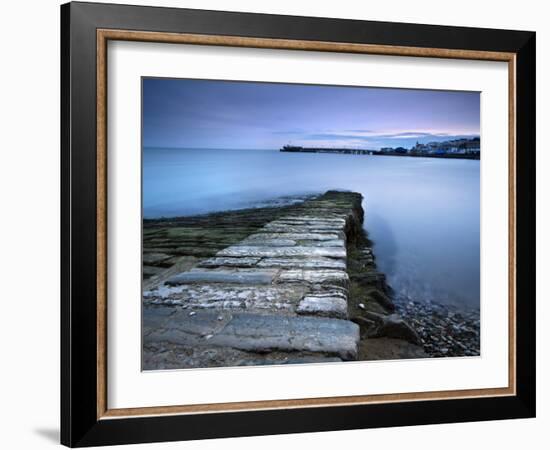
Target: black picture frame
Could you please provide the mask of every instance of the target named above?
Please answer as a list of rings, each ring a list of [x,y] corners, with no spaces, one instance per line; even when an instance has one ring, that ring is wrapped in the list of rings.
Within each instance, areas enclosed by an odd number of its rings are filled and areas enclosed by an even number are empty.
[[[61,342],[61,443],[72,447],[307,432],[535,417],[535,106],[535,32],[532,32],[257,14],[72,2],[61,6]],[[97,369],[98,353],[97,314],[97,215],[96,62],[98,29],[106,29],[198,34],[431,48],[508,52],[516,54],[516,299],[516,394],[511,396],[315,407],[222,413],[145,416],[110,419],[98,418]]]

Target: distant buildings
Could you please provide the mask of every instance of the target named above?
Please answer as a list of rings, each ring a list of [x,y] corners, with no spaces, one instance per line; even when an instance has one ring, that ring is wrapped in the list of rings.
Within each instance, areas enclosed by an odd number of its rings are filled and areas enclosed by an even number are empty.
[[[417,142],[412,148],[408,149],[401,147],[384,147],[377,151],[368,149],[347,148],[335,147],[305,147],[293,145],[285,145],[279,151],[284,152],[324,153],[354,154],[357,155],[380,155],[403,156],[413,156],[466,159],[480,159],[480,137],[467,138],[438,142],[431,142],[424,144]]]
[[[419,156],[459,157],[466,157],[476,159],[480,157],[480,137],[467,138],[438,142],[431,142],[424,144],[417,142],[412,148],[408,150],[402,147],[393,148],[389,147],[381,148],[378,154],[385,155],[396,155]]]

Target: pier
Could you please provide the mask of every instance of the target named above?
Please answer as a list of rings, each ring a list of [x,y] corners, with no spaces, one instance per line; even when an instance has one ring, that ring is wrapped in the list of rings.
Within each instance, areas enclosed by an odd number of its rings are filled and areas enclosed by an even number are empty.
[[[347,271],[347,244],[352,242],[360,232],[363,216],[360,194],[331,192],[292,208],[292,212],[268,223],[241,241],[217,252],[214,256],[202,260],[190,269],[171,275],[160,285],[144,292],[143,319],[144,369],[198,367],[353,360],[358,357],[359,325],[349,320],[348,307],[349,277]]]
[[[327,153],[336,154],[359,155],[387,156],[406,157],[438,158],[449,159],[457,159],[480,160],[480,153],[479,148],[475,151],[460,153],[435,152],[423,151],[413,149],[409,150],[403,148],[393,149],[382,149],[378,150],[362,149],[357,149],[330,147],[307,147],[286,145],[280,149],[280,152],[299,153]]]
[[[361,193],[329,191],[322,195],[313,196],[297,204],[229,211],[204,215],[144,220],[143,291],[143,370],[155,370],[204,367],[306,363],[426,357],[418,334],[397,312],[384,274],[378,271],[370,242],[362,226],[364,218]]]
[[[309,147],[293,146],[287,145],[280,149],[281,152],[302,153],[331,153],[342,154],[365,155],[372,155],[376,153],[376,150],[362,149],[338,148]]]

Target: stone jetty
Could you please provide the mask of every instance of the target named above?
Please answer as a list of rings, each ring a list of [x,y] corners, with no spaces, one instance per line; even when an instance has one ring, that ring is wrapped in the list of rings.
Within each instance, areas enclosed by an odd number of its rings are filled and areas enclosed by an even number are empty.
[[[356,193],[330,191],[325,194],[285,208],[275,208],[278,212],[273,220],[257,223],[254,231],[238,241],[213,251],[209,257],[194,256],[184,264],[175,264],[145,283],[143,298],[143,369],[179,368],[356,360],[359,356],[360,326],[350,319],[350,279],[347,268],[349,248],[354,246],[362,233],[363,211],[361,206],[362,196]],[[144,263],[151,264],[178,257],[179,244],[168,244],[167,234],[173,233],[178,220],[156,222],[147,228]],[[181,259],[190,258],[179,250]]]

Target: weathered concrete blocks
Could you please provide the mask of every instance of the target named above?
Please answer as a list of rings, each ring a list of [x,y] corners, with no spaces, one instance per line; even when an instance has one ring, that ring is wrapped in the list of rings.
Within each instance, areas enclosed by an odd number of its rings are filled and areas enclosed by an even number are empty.
[[[308,245],[316,246],[321,247],[334,247],[345,248],[345,241],[342,239],[337,239],[333,240],[329,240],[325,241],[313,242],[308,243]]]
[[[314,233],[319,234],[332,233],[336,233],[342,229],[342,227],[334,226],[325,226],[317,225],[299,224],[271,223],[266,225],[263,229],[267,232],[276,233],[285,233],[283,232],[292,233]]]
[[[319,352],[336,355],[345,360],[355,359],[357,355],[357,346],[359,339],[359,327],[352,322],[343,320],[307,317],[293,317],[240,314],[234,316],[233,320],[218,334],[211,339],[212,344],[225,345],[247,351],[263,352],[276,350],[289,351],[302,351]]]
[[[246,257],[242,258],[222,257],[214,257],[205,260],[199,263],[198,267],[208,268],[229,267],[238,267],[247,268],[255,266],[261,259],[260,257]]]
[[[286,268],[315,269],[333,269],[346,270],[346,263],[344,259],[336,259],[324,257],[305,258],[299,257],[294,258],[263,258],[258,262],[257,266],[261,268]]]
[[[298,303],[308,291],[307,287],[296,284],[292,285],[275,285],[271,286],[259,285],[250,286],[242,285],[190,284],[150,291],[144,294],[146,304],[159,305],[177,305],[185,307],[189,310],[196,309],[210,309],[217,308],[221,310],[229,309],[252,310],[258,310],[278,312],[283,310],[292,312]]]
[[[274,224],[305,224],[341,227],[345,226],[346,222],[345,218],[335,218],[311,216],[288,216],[269,223]]]
[[[234,245],[240,246],[247,245],[254,245],[272,247],[287,247],[296,245],[296,241],[289,239],[274,238],[270,239],[251,238],[249,237],[239,243]]]
[[[352,360],[356,358],[359,338],[359,326],[353,322],[337,319],[300,316],[268,315],[236,313],[229,316],[224,316],[220,322],[216,313],[204,311],[191,316],[181,313],[164,323],[163,327],[150,332],[144,339],[147,344],[154,342],[168,342],[189,346],[206,345],[214,347],[227,347],[251,352],[262,353],[274,351],[296,352],[304,351],[336,356],[344,360]]]
[[[147,367],[154,366],[170,359],[169,367],[177,367],[181,357],[181,367],[200,367],[316,361],[333,361],[357,359],[359,326],[347,319],[349,277],[347,271],[347,241],[352,239],[358,216],[354,211],[359,207],[355,195],[327,193],[328,197],[345,198],[341,202],[329,199],[308,201],[288,215],[266,224],[239,242],[220,250],[213,256],[213,251],[193,268],[172,276],[161,285],[144,293],[143,332],[144,345],[155,356],[145,358]]]
[[[296,241],[298,240],[317,241],[328,241],[340,239],[341,234],[337,233],[270,233],[266,232],[264,233],[257,233],[250,236],[245,240],[248,242],[253,242],[260,241],[264,239],[288,239]]]
[[[347,311],[347,301],[341,297],[317,296],[306,296],[299,304],[297,310],[297,314],[305,314],[341,318],[346,320],[348,316]]]
[[[326,248],[320,247],[299,246],[291,247],[274,247],[252,246],[244,246],[231,246],[217,253],[217,256],[234,257],[292,257],[296,256],[303,257],[319,257],[342,258],[346,258],[346,252],[345,248],[327,247]]]
[[[328,284],[347,287],[349,283],[349,277],[346,271],[340,270],[321,269],[317,270],[290,269],[288,270],[282,270],[277,279],[277,283],[290,283],[303,282],[319,284]]]
[[[178,274],[168,279],[165,283],[168,285],[177,285],[193,283],[214,283],[237,284],[271,284],[278,272],[272,269],[252,270],[244,269],[224,270],[192,269],[192,270]]]

